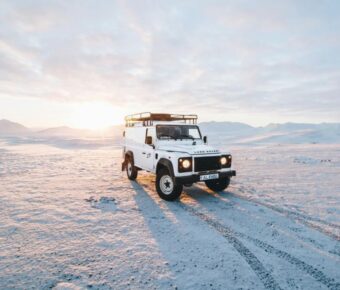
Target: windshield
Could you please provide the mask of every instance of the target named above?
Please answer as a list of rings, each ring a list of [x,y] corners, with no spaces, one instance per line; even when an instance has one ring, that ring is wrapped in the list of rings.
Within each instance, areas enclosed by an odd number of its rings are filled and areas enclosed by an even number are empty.
[[[156,126],[157,138],[160,139],[176,139],[174,140],[181,139],[179,140],[186,139],[190,139],[194,140],[197,139],[201,139],[201,135],[198,127],[194,125],[158,125]]]

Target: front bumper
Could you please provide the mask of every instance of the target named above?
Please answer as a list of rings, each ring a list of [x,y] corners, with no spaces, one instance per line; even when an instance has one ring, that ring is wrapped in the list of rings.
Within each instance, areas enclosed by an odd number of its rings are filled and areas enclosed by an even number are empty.
[[[229,170],[231,171],[217,172],[202,172],[199,174],[195,174],[188,176],[179,177],[175,177],[175,182],[181,184],[190,184],[201,181],[200,180],[200,175],[210,174],[217,173],[219,174],[219,179],[221,179],[229,177],[236,176],[236,171],[234,170]]]

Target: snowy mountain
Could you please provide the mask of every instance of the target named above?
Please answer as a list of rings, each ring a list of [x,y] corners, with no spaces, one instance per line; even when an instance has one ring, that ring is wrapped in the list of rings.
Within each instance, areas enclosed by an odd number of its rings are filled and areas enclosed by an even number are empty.
[[[247,124],[242,123],[238,122],[217,122],[213,121],[211,122],[203,122],[199,124],[202,132],[204,134],[212,133],[213,134],[219,134],[221,133],[236,136],[234,135],[239,136],[253,134],[257,132],[258,128],[253,127]]]
[[[80,129],[76,129],[65,126],[60,126],[62,127],[55,127],[46,129],[36,132],[36,134],[40,136],[57,137],[83,137],[91,135],[91,131],[87,130]]]
[[[263,143],[281,143],[292,144],[315,143],[340,143],[340,124],[334,123],[308,124],[298,123],[286,123],[282,124],[270,124],[267,126],[262,128],[257,132],[256,136],[247,140],[243,140],[240,142]]]
[[[76,138],[89,137],[118,137],[122,136],[123,128],[123,126],[113,126],[100,130],[96,130],[78,129],[72,128],[65,126],[60,126],[62,127],[57,127],[45,129],[40,131],[36,132],[36,135],[40,136],[51,137],[72,137]]]
[[[203,135],[208,136],[209,143],[213,145],[220,144],[242,144],[246,145],[265,144],[302,144],[319,143],[324,144],[333,143],[340,143],[340,123],[334,123],[309,124],[299,123],[270,124],[264,127],[254,127],[243,123],[235,122],[216,122],[203,122],[199,124]],[[62,140],[77,139],[79,143],[83,139],[92,139],[91,143],[95,139],[113,139],[117,144],[121,143],[124,126],[120,125],[116,126],[112,126],[102,130],[97,131],[82,129],[77,129],[64,126],[60,127],[49,128],[42,130],[36,130],[30,129],[20,124],[5,120],[0,120],[0,136],[13,137],[27,137],[44,142],[44,140]]]
[[[270,124],[264,127],[254,127],[242,123],[224,122],[206,122],[200,124],[203,135],[208,135],[210,141],[214,144],[224,143],[245,144],[268,144],[275,143],[292,144],[315,143],[340,143],[340,123],[334,123],[309,124],[299,123]]]
[[[262,128],[266,131],[274,131],[289,132],[293,131],[314,130],[318,130],[336,132],[340,130],[340,124],[338,123],[323,123],[317,124],[299,123],[295,123],[287,122],[289,123],[277,124],[273,123]]]
[[[0,135],[5,136],[15,136],[29,134],[31,131],[26,127],[18,123],[13,122],[5,119],[1,119],[3,120],[0,120]]]

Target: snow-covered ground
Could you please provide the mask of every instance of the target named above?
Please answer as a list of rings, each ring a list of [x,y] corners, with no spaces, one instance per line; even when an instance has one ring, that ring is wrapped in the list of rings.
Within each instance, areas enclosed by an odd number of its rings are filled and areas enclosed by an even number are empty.
[[[61,149],[41,144],[6,145],[0,142],[0,289],[84,289],[299,289],[340,289],[340,145],[277,145],[250,147],[233,147],[234,164],[238,174],[227,191],[219,194],[212,193],[203,185],[186,188],[180,200],[172,203],[161,200],[154,189],[154,176],[141,172],[136,182],[130,182],[120,170],[120,151],[116,148],[76,149],[71,146]]]

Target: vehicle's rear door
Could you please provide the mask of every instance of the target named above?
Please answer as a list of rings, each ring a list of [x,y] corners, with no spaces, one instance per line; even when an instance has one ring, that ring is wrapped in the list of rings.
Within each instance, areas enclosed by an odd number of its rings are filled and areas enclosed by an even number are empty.
[[[143,169],[145,169],[144,164],[144,156],[142,153],[144,149],[145,129],[145,127],[135,127],[137,128],[132,127],[131,129],[127,130],[126,131],[126,138],[127,136],[126,143],[126,150],[128,151],[132,151],[133,153],[134,161],[134,165]]]

